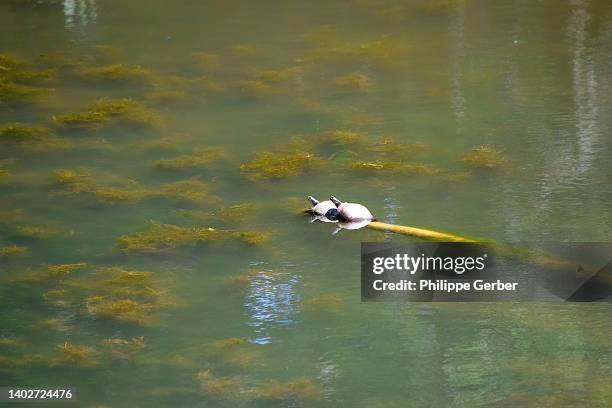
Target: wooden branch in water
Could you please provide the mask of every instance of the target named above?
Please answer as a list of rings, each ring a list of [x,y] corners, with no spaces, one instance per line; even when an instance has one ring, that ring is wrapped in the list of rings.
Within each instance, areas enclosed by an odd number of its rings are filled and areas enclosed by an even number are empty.
[[[420,228],[407,226],[398,225],[373,221],[366,227],[373,229],[383,231],[388,231],[424,239],[436,241],[463,242],[486,242],[488,241],[483,241],[473,238],[467,237]]]

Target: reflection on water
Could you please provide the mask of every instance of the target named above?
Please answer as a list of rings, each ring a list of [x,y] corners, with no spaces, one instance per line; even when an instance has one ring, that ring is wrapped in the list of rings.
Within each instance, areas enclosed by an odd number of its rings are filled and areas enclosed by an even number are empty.
[[[76,37],[75,39],[81,40],[81,38],[86,36],[86,29],[91,25],[95,24],[97,19],[97,7],[96,0],[64,0],[63,8],[64,18],[64,27]]]
[[[256,263],[251,266],[261,270],[254,273],[250,281],[244,305],[251,321],[247,324],[255,330],[251,341],[260,344],[266,344],[272,340],[271,329],[277,326],[285,326],[294,324],[297,316],[297,306],[300,300],[295,290],[295,286],[299,283],[299,275],[292,273],[293,265],[281,264],[281,271],[266,268],[266,264]]]
[[[410,238],[343,223],[307,223],[305,193],[323,197],[330,192],[365,205],[383,221],[505,241],[609,241],[612,236],[611,94],[612,8],[609,1],[505,2],[359,0],[346,2],[227,2],[140,0],[8,0],[0,2],[0,269],[0,384],[66,384],[77,387],[81,406],[374,407],[437,406],[610,406],[611,328],[608,305],[486,304],[360,304],[359,299],[359,242],[383,239],[400,243]],[[336,226],[353,230],[331,235]]]

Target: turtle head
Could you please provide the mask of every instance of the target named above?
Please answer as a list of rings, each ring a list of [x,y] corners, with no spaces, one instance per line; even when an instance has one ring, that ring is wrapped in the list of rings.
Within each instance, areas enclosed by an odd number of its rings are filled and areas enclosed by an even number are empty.
[[[310,195],[305,198],[314,206],[315,206],[320,203],[319,202],[319,201],[312,196],[310,196]]]
[[[330,199],[335,206],[338,207],[343,203],[334,196],[331,196]]]

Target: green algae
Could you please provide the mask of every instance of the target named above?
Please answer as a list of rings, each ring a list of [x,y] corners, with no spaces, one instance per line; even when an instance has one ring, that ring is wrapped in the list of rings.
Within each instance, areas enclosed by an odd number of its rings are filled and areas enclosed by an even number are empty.
[[[82,183],[88,176],[89,178],[89,173],[83,170],[83,171],[68,169],[59,169],[53,171],[53,175],[56,183],[61,184],[71,184]]]
[[[216,398],[225,397],[229,397],[233,398],[237,397],[243,387],[242,381],[236,377],[218,377],[212,374],[210,370],[206,370],[197,373],[195,377],[200,383],[202,389],[208,394]]]
[[[334,83],[337,87],[350,90],[361,91],[366,90],[372,87],[373,83],[371,79],[367,75],[359,73],[349,73],[349,74],[335,78]]]
[[[162,125],[161,119],[152,111],[144,105],[131,99],[116,99],[102,98],[92,103],[87,110],[79,112],[56,116],[52,118],[57,124],[73,128],[84,128],[95,129],[115,123],[138,125],[149,127],[154,127]]]
[[[27,247],[23,246],[16,245],[13,245],[9,246],[0,248],[0,258],[5,258],[14,257],[20,255],[21,255],[27,252]]]
[[[182,155],[172,158],[159,160],[155,162],[155,167],[164,170],[174,170],[191,169],[206,168],[215,163],[228,157],[227,151],[222,147],[210,147],[206,148],[198,149],[192,154]]]
[[[256,399],[271,401],[281,401],[292,402],[302,404],[311,401],[318,400],[323,396],[320,388],[310,377],[300,377],[285,382],[281,382],[276,380],[269,380],[253,390],[252,395]]]
[[[99,358],[101,353],[93,347],[81,345],[77,345],[67,341],[64,343],[56,346],[56,357],[51,362],[50,366],[72,366],[84,368],[90,368],[98,366],[100,362]]]
[[[344,303],[344,299],[339,295],[335,293],[328,294],[324,294],[304,301],[304,305],[307,309],[314,310],[332,310],[339,309]]]
[[[34,238],[38,239],[47,238],[53,234],[53,231],[47,227],[41,226],[18,226],[15,231],[16,235],[21,237]]]
[[[216,224],[220,223],[235,224],[242,222],[253,217],[257,210],[257,206],[252,203],[243,203],[232,205],[220,207],[211,211],[189,210],[178,210],[177,213],[200,223],[210,224],[212,223]]]
[[[154,320],[154,313],[162,309],[173,306],[175,302],[166,292],[156,288],[167,287],[167,283],[162,281],[149,272],[127,269],[119,266],[103,267],[92,268],[85,264],[65,264],[55,267],[55,272],[51,266],[45,271],[21,278],[21,282],[42,284],[46,286],[55,285],[43,293],[43,301],[47,304],[62,308],[86,313],[98,319],[110,319],[140,325],[151,324]]]
[[[264,233],[256,232],[234,231],[211,228],[193,227],[184,227],[168,224],[160,224],[151,222],[147,231],[124,235],[117,239],[117,244],[120,250],[124,252],[141,252],[148,253],[163,252],[185,246],[192,246],[200,243],[232,240],[242,242],[251,245],[257,245],[267,241],[268,235]]]
[[[39,138],[47,137],[51,134],[51,130],[48,128],[40,126],[25,125],[25,124],[15,122],[13,123],[8,123],[0,127],[0,140],[21,140]]]
[[[158,195],[165,198],[176,201],[195,202],[216,202],[220,200],[210,193],[210,187],[197,179],[191,179],[189,180],[183,180],[162,185],[158,191],[150,193],[153,195]]]
[[[129,339],[115,338],[104,339],[102,342],[105,351],[108,352],[113,359],[124,360],[128,360],[133,359],[135,355],[142,351],[145,347],[145,343],[144,336],[140,336]]]
[[[4,105],[9,106],[16,106],[40,101],[45,96],[49,95],[54,89],[36,87],[0,81],[0,106]]]
[[[311,146],[301,139],[294,138],[288,144],[280,147],[273,151],[261,151],[256,153],[254,159],[241,165],[240,169],[243,175],[250,181],[268,181],[295,177],[317,168],[323,163],[322,159],[312,153]]]
[[[192,52],[191,55],[191,60],[201,68],[213,68],[219,66],[219,56],[216,54],[204,52]]]
[[[357,132],[345,130],[333,130],[323,133],[317,140],[318,144],[329,144],[338,145],[344,148],[353,147],[362,144],[366,142],[368,138],[368,134],[363,132]]]
[[[368,161],[356,160],[349,165],[351,169],[365,173],[372,174],[395,175],[401,174],[402,175],[411,175],[427,173],[431,172],[431,167],[425,164],[419,164],[407,163],[400,161],[384,161],[386,160]]]
[[[113,64],[113,65],[97,67],[85,68],[81,69],[76,73],[83,79],[95,81],[128,82],[137,82],[143,84],[149,84],[155,77],[155,72],[137,65]]]
[[[0,83],[7,82],[22,84],[36,84],[47,81],[55,77],[55,72],[52,70],[38,70],[32,69],[32,65],[28,61],[15,57],[4,55],[0,55]]]
[[[491,170],[498,169],[507,165],[509,161],[502,151],[494,148],[488,145],[480,145],[470,149],[472,150],[461,159],[472,167],[478,169]]]
[[[402,160],[426,149],[427,146],[423,143],[419,142],[401,142],[393,138],[385,137],[374,142],[368,149],[368,150],[376,155],[376,157],[388,159],[393,159]]]

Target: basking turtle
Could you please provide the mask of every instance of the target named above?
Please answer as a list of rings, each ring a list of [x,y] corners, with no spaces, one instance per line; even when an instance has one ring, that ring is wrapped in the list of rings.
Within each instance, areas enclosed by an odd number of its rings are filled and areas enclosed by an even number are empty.
[[[325,222],[337,222],[337,218],[338,210],[333,202],[329,200],[321,202],[311,196],[307,196],[307,198],[313,207],[310,211],[314,217],[312,221],[319,220]]]
[[[369,210],[364,206],[360,204],[342,202],[332,195],[329,200],[337,207],[337,220],[343,223],[350,223],[361,224],[366,221],[365,226],[370,222],[375,220],[375,218]]]

